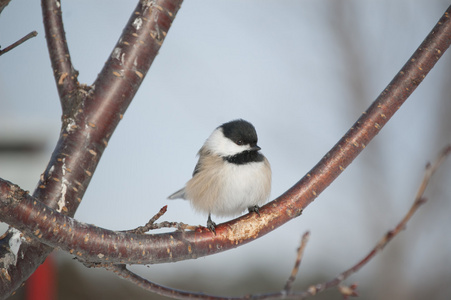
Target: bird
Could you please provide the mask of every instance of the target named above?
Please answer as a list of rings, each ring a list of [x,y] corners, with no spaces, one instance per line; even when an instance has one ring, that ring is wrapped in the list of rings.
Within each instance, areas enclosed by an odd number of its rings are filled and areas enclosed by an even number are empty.
[[[169,196],[168,199],[184,199],[189,200],[192,207],[197,211],[208,215],[207,228],[215,234],[216,223],[212,221],[211,215],[226,217],[233,217],[242,213],[247,209],[260,215],[259,206],[265,203],[269,198],[271,190],[271,178],[272,174],[269,162],[265,156],[260,152],[261,148],[257,145],[258,139],[255,127],[249,122],[242,119],[236,119],[223,124],[216,128],[207,139],[198,152],[199,159],[195,167],[191,178],[184,187]]]

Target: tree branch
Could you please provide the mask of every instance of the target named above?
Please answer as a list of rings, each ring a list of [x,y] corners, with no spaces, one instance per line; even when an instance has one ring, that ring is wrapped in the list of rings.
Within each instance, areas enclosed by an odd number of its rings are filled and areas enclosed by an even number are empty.
[[[147,222],[144,226],[140,226],[134,229],[121,231],[122,232],[128,233],[143,234],[151,230],[159,229],[164,228],[176,228],[176,229],[181,231],[186,230],[196,230],[200,227],[199,226],[195,226],[189,225],[179,222],[172,222],[164,221],[160,223],[155,223],[167,210],[167,205],[165,205],[162,209]]]
[[[423,196],[426,188],[432,176],[438,168],[451,153],[451,145],[448,145],[439,155],[432,166],[428,164],[424,176],[416,195],[414,202],[407,213],[394,229],[387,232],[371,251],[361,260],[359,262],[330,281],[312,286],[308,289],[310,294],[312,295],[338,285],[350,276],[358,271],[365,265],[378,253],[397,235],[406,228],[407,223],[422,204],[423,204],[427,201]]]
[[[1,182],[1,205],[0,218],[19,228],[28,225],[36,230],[31,233],[23,229],[36,238],[55,247],[61,246],[86,260],[111,262],[120,261],[143,263],[155,263],[194,258],[227,250],[248,242],[267,233],[301,214],[302,210],[310,203],[344,170],[388,121],[426,75],[449,46],[451,38],[451,26],[449,20],[449,9],[401,71],[372,105],[337,144],[309,173],[287,192],[261,209],[261,217],[247,215],[218,226],[216,237],[207,231],[184,232],[156,235],[129,235],[113,232],[79,223],[63,214],[73,215],[112,133],[146,73],[154,57],[148,54],[146,48],[156,53],[182,1],[144,1],[139,4],[94,86],[84,95],[90,100],[81,102],[71,116],[64,121],[61,136],[47,168],[33,197],[25,194],[17,187],[5,181]],[[52,249],[19,236],[20,249],[15,253],[5,247],[0,249],[2,259],[9,255],[16,259],[13,264],[1,259],[0,286],[1,295],[7,295],[30,274]],[[8,244],[17,233],[10,230],[2,243]],[[48,220],[66,221],[66,226],[55,224]],[[120,87],[126,93],[118,93]],[[137,238],[133,242],[125,238]],[[119,245],[115,250],[112,245]],[[138,240],[144,242],[140,246]]]
[[[0,0],[0,14],[1,14],[4,8],[9,4],[11,0]]]
[[[292,287],[293,282],[296,280],[296,277],[298,273],[302,257],[307,244],[308,240],[310,236],[310,232],[307,231],[307,232],[303,234],[301,241],[301,243],[297,251],[297,255],[296,259],[295,264],[289,277],[285,285],[284,290],[286,292],[290,292]]]
[[[50,55],[63,110],[63,124],[59,139],[46,169],[42,175],[33,196],[33,200],[47,206],[41,213],[51,210],[55,213],[73,216],[88,186],[92,176],[114,130],[143,80],[161,45],[181,4],[182,0],[161,0],[149,1],[143,0],[139,2],[106,64],[92,87],[78,87],[76,72],[72,67],[62,25],[60,1],[43,0],[42,6]],[[39,265],[53,249],[19,234],[11,229],[1,241],[4,247],[0,247],[0,297],[6,297],[20,285]],[[11,242],[18,246],[17,252],[11,251]],[[10,192],[2,188],[2,199]],[[19,218],[26,222],[27,216],[22,214]],[[0,220],[3,220],[4,214],[0,211]],[[18,197],[21,193],[14,193],[12,197]],[[28,213],[26,209],[20,213]]]
[[[7,47],[2,50],[0,50],[0,56],[6,53],[23,43],[29,39],[34,37],[37,36],[38,33],[35,31],[33,31],[31,32],[20,39],[14,43]]]
[[[451,23],[449,19],[450,7],[421,45],[388,86],[338,143],[322,159],[314,168],[295,185],[275,200],[262,207],[259,216],[249,214],[216,227],[216,237],[209,231],[178,232],[161,234],[141,235],[119,232],[115,232],[81,223],[47,208],[28,195],[9,203],[2,197],[0,216],[13,226],[28,233],[28,226],[41,234],[33,235],[44,243],[76,254],[79,258],[89,261],[105,263],[128,263],[149,264],[169,262],[196,258],[220,252],[240,246],[262,236],[301,214],[303,209],[309,205],[353,160],[368,144],[373,137],[378,133],[425,77],[449,46],[451,42]],[[133,69],[123,69],[122,66],[129,65],[130,60],[125,56],[124,63],[120,60],[110,60],[104,68],[111,72],[102,72],[101,76],[106,76],[111,81],[122,81],[122,74],[133,74]],[[84,124],[100,130],[100,117],[114,113],[96,104],[88,111],[93,111],[93,115],[99,118],[95,122]],[[90,135],[95,135],[95,141],[112,131],[89,131]],[[85,140],[77,140],[76,143],[89,150]],[[107,93],[104,99],[109,102],[111,98],[118,94]],[[105,85],[99,84],[95,89],[101,93]],[[3,184],[5,192],[13,187]],[[120,82],[125,87],[131,87],[128,82]],[[85,167],[85,170],[91,174],[91,169]],[[112,57],[118,57],[114,50]],[[73,155],[84,153],[80,150]],[[127,41],[129,37],[123,37],[123,41]],[[57,222],[49,222],[50,218]],[[53,232],[59,232],[56,237]],[[75,160],[82,166],[79,160]]]
[[[292,291],[291,286],[296,278],[303,253],[310,234],[307,232],[303,235],[300,246],[298,249],[295,264],[288,280],[285,285],[284,289],[278,292],[254,295],[247,295],[239,297],[224,297],[174,289],[157,284],[142,277],[127,269],[125,265],[119,265],[95,266],[98,267],[104,267],[113,272],[120,277],[135,284],[140,287],[154,293],[176,299],[228,300],[253,300],[286,299],[290,298],[303,299],[317,294],[333,287],[337,287],[340,293],[346,298],[350,296],[357,296],[356,290],[357,286],[356,284],[349,286],[341,285],[349,276],[357,272],[373,258],[377,254],[395,237],[406,228],[407,223],[422,204],[426,202],[424,195],[425,190],[432,176],[438,168],[451,153],[451,145],[448,145],[439,155],[433,164],[427,166],[424,176],[412,205],[407,213],[394,229],[386,233],[370,252],[361,260],[356,264],[347,270],[341,273],[330,281],[313,285],[303,291]]]
[[[71,61],[68,45],[66,39],[62,17],[61,2],[60,0],[42,0],[41,2],[44,26],[46,37],[47,45],[54,75],[64,116],[70,113],[71,104],[73,104],[76,93],[79,87],[79,84],[77,79],[78,73],[74,68]]]

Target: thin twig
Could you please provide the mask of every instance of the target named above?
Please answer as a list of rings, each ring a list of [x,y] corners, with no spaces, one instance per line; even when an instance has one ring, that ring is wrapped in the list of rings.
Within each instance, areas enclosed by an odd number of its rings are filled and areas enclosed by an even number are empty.
[[[297,251],[297,256],[294,267],[293,268],[290,276],[288,279],[284,288],[284,291],[288,292],[291,290],[293,282],[295,281],[300,266],[301,260],[303,256],[304,250],[306,246],[310,236],[310,232],[307,231],[302,237],[300,246]]]
[[[143,234],[151,230],[159,229],[164,228],[175,228],[178,230],[195,230],[199,228],[199,226],[188,225],[180,222],[172,222],[164,221],[160,223],[155,223],[167,210],[167,205],[163,207],[162,207],[159,212],[150,219],[144,226],[140,226],[134,229],[121,231],[122,232],[128,233]]]
[[[159,212],[152,217],[144,226],[140,226],[134,229],[130,230],[125,230],[121,232],[131,233],[142,234],[152,229],[153,226],[155,222],[156,221],[164,214],[166,213],[167,209],[167,205],[165,205],[165,206],[161,208]]]
[[[333,286],[337,286],[351,275],[355,273],[359,270],[379,252],[397,235],[405,228],[407,223],[422,204],[426,203],[426,198],[423,197],[424,192],[429,182],[431,177],[449,154],[451,153],[451,145],[448,145],[440,154],[433,165],[428,164],[426,168],[424,176],[417,193],[413,204],[407,213],[397,226],[392,230],[387,232],[371,251],[359,262],[330,281],[309,287],[309,290],[312,295],[325,290]]]
[[[0,56],[6,53],[23,43],[29,39],[34,37],[37,36],[38,33],[36,31],[32,31],[11,45],[7,47],[2,50],[0,50]]]

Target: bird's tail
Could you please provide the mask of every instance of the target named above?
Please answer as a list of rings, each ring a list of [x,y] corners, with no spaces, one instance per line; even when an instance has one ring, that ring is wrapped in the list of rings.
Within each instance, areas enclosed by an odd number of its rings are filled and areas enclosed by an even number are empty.
[[[183,188],[179,190],[169,196],[168,195],[168,199],[172,200],[175,199],[185,199],[185,188]]]

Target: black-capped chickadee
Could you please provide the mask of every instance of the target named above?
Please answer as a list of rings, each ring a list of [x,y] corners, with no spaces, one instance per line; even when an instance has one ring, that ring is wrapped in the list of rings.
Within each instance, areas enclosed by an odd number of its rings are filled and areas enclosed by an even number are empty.
[[[257,134],[253,125],[245,120],[240,119],[225,123],[215,129],[198,152],[199,159],[193,173],[193,177],[187,182],[186,186],[168,197],[168,199],[175,199],[180,198],[190,200],[191,205],[198,211],[208,214],[207,227],[214,233],[216,224],[211,219],[211,214],[230,217],[238,215],[247,209],[251,212],[259,213],[259,206],[268,200],[271,188],[271,170],[269,162],[264,155],[259,152],[260,148],[257,144]]]

